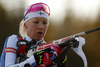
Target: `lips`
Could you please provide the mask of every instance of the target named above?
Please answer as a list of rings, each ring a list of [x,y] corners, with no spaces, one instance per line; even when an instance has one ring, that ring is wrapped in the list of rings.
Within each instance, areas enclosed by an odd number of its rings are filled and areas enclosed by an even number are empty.
[[[43,34],[43,32],[36,32],[39,34]]]
[[[37,35],[41,36],[42,34],[43,36],[43,32],[37,32]]]

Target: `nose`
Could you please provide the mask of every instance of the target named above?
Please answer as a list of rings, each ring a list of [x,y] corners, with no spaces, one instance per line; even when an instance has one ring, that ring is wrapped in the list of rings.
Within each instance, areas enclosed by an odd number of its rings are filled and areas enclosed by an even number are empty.
[[[39,29],[43,28],[43,24],[41,23],[39,23],[38,26]]]

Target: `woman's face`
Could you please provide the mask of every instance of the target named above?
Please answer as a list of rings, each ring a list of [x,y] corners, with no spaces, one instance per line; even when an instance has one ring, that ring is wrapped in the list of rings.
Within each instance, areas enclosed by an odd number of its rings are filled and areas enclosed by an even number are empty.
[[[31,38],[36,40],[37,41],[42,40],[40,39],[44,38],[45,35],[47,31],[49,24],[49,23],[48,19],[41,17],[37,17],[33,18],[29,20],[25,23],[24,22],[24,26],[26,29],[27,35]]]

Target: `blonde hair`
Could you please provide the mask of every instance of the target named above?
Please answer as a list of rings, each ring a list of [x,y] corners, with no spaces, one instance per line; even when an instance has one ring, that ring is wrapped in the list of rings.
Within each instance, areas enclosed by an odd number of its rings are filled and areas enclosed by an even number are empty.
[[[25,23],[23,18],[19,25],[19,33],[21,37],[25,37],[27,34],[26,35],[26,30],[24,26],[24,22]],[[25,10],[28,10],[31,5],[30,5],[26,7]]]
[[[23,18],[19,25],[19,33],[21,37],[25,37],[26,35],[26,30],[24,26],[24,20]]]

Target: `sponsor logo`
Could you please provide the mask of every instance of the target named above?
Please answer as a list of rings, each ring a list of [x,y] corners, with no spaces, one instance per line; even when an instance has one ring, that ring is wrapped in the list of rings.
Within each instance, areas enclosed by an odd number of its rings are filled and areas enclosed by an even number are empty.
[[[69,36],[69,37],[64,38],[59,42],[62,42],[70,39],[74,37],[73,36]]]
[[[38,50],[42,50],[49,47],[54,43],[52,42],[48,42],[50,43],[43,44],[38,46]]]

